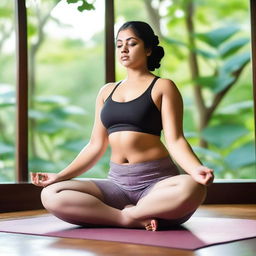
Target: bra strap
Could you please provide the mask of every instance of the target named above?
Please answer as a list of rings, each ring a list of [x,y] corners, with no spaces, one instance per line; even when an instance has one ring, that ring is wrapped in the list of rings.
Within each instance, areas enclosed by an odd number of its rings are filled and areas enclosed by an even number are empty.
[[[148,88],[148,90],[151,94],[152,89],[156,82],[160,77],[156,76],[151,83]]]
[[[121,82],[118,82],[112,91],[110,95],[111,96],[112,96],[114,92],[121,83],[123,81],[119,81]]]
[[[112,91],[105,101],[106,102],[111,96],[112,98],[112,96],[114,92],[120,84],[121,84],[122,80],[121,81],[117,83]]]

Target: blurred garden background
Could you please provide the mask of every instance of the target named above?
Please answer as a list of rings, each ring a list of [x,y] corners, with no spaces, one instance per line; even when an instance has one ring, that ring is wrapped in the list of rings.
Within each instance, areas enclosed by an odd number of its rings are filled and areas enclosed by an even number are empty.
[[[154,74],[174,80],[180,90],[184,101],[184,129],[186,137],[205,165],[214,168],[218,179],[256,179],[252,78],[250,32],[249,0],[212,1],[201,0],[115,0],[115,31],[124,22],[130,20],[142,20],[151,24],[160,39],[160,44],[165,48],[165,56],[159,70]],[[62,0],[27,0],[29,63],[29,171],[38,171],[57,172],[69,164],[89,140],[94,118],[94,104],[98,91],[105,84],[104,51],[104,23],[105,1],[101,0],[90,1]],[[0,182],[14,181],[15,159],[15,116],[16,106],[15,95],[16,71],[14,1],[2,0],[0,4]],[[106,177],[110,154],[109,149],[96,166],[82,176],[87,177]],[[116,80],[124,79],[124,70],[116,63]]]

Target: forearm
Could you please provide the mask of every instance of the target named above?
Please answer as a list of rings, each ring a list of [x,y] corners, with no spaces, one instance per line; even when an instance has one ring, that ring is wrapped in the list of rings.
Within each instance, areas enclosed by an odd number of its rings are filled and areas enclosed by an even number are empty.
[[[180,137],[180,138],[169,144],[168,149],[172,157],[175,161],[183,170],[189,174],[190,174],[195,170],[201,166],[202,166],[202,164],[198,157],[196,156],[191,147],[184,137]]]
[[[71,179],[80,175],[88,170],[96,164],[97,162],[105,152],[107,147],[107,145],[101,146],[89,142],[73,161],[64,169],[62,171],[58,173],[58,179],[61,180],[66,180]]]

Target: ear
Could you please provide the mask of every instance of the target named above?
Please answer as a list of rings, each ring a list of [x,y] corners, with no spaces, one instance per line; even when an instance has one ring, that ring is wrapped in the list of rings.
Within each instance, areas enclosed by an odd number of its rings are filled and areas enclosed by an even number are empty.
[[[152,51],[152,50],[153,49],[150,48],[146,49],[146,55],[147,57],[151,55]]]

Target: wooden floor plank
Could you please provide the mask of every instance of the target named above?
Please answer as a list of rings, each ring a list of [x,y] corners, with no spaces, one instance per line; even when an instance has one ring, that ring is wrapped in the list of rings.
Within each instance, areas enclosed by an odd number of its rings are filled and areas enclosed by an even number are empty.
[[[181,256],[206,256],[225,255],[240,256],[244,255],[249,256],[256,256],[256,239],[251,239],[207,247],[196,251],[182,250],[159,247],[129,244],[114,242],[101,241],[78,239],[59,238],[16,234],[0,233],[0,256],[43,256],[47,255],[48,256],[71,256],[100,256],[105,255],[110,256],[114,255],[123,256],[159,256],[164,255]],[[256,205],[202,205],[195,214],[195,216],[236,218],[256,219]],[[4,213],[0,214],[0,221],[4,219],[21,218],[28,216],[34,216],[44,214],[45,210],[36,210],[38,211],[33,211],[9,213]]]

